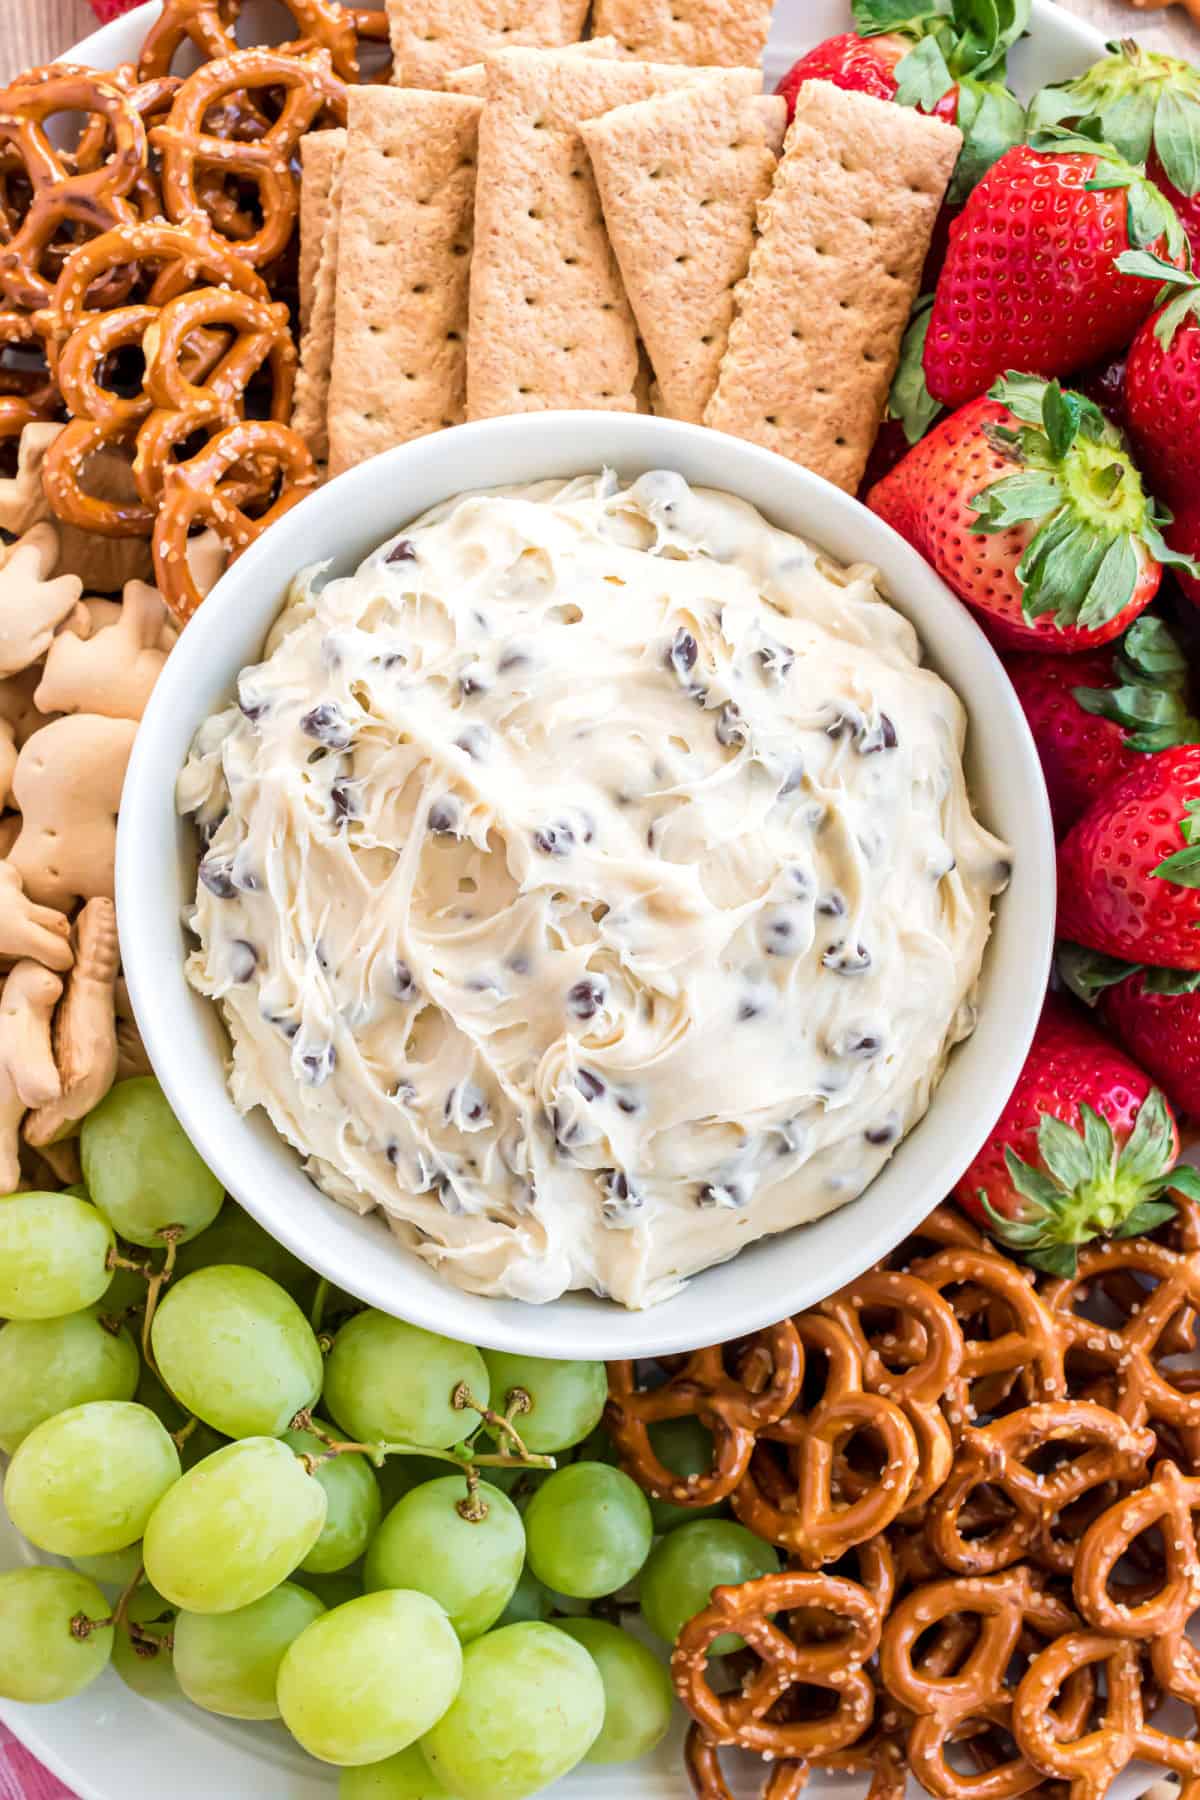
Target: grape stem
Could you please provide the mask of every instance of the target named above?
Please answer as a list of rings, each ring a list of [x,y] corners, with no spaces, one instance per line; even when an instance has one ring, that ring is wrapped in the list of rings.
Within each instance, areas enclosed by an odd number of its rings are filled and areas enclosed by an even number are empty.
[[[480,1479],[477,1467],[471,1466],[465,1470],[467,1489],[467,1495],[455,1505],[459,1516],[469,1523],[482,1523],[488,1517],[489,1507],[479,1492]]]
[[[144,1578],[144,1566],[140,1561],[135,1573],[120,1595],[111,1615],[99,1620],[92,1620],[82,1612],[75,1615],[70,1622],[71,1635],[79,1641],[86,1642],[93,1631],[109,1628],[116,1630],[126,1628],[132,1633],[135,1628],[126,1626],[126,1615],[133,1597]]]
[[[506,1456],[507,1461],[520,1463],[524,1466],[539,1466],[533,1461],[520,1435],[512,1423],[512,1417],[531,1410],[532,1402],[526,1390],[515,1388],[507,1395],[508,1414],[503,1415],[476,1401],[465,1381],[455,1387],[451,1402],[456,1410],[471,1410],[476,1411],[502,1446],[507,1442],[513,1445],[516,1454]],[[472,1457],[473,1461],[483,1461]]]
[[[378,1469],[383,1466],[388,1456],[414,1455],[445,1462],[465,1473],[468,1494],[457,1504],[460,1515],[471,1522],[480,1522],[488,1516],[488,1506],[479,1494],[480,1470],[490,1468],[553,1469],[557,1466],[554,1457],[529,1452],[515,1432],[510,1432],[519,1447],[518,1456],[502,1452],[477,1455],[471,1442],[445,1449],[397,1442],[363,1443],[336,1439],[315,1425],[310,1409],[301,1409],[290,1422],[290,1429],[311,1434],[325,1449],[321,1456],[301,1454],[300,1458],[308,1474],[314,1475],[321,1466],[344,1454],[362,1454]]]
[[[156,1378],[166,1387],[153,1355],[151,1340],[151,1330],[162,1291],[172,1279],[178,1244],[186,1229],[181,1224],[163,1227],[158,1234],[167,1248],[161,1269],[149,1273],[147,1279],[147,1293],[141,1328],[141,1345],[144,1362]]]
[[[310,1323],[314,1334],[320,1334],[323,1323],[325,1307],[327,1302],[329,1291],[329,1281],[322,1277],[318,1282],[315,1292],[310,1315]]]

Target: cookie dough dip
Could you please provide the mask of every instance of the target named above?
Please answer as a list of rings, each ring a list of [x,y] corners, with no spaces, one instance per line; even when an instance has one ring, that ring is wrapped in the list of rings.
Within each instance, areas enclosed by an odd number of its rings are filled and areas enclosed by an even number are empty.
[[[262,1106],[326,1194],[361,1213],[379,1208],[403,1243],[467,1290],[543,1303],[577,1287],[645,1308],[751,1243],[854,1201],[926,1110],[952,1046],[969,1033],[994,896],[1009,876],[1008,852],[973,816],[962,765],[965,711],[865,567],[842,569],[741,502],[656,471],[623,488],[612,475],[460,498],[432,510],[343,580],[302,573],[257,665],[240,673],[236,703],[203,725],[178,784],[178,804],[203,835],[188,976],[221,1007],[231,1039],[231,1092],[241,1110]]]

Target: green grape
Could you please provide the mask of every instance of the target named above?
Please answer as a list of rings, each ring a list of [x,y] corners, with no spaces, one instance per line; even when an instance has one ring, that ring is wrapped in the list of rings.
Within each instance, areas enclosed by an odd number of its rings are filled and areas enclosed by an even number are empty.
[[[639,1572],[649,1553],[653,1534],[648,1503],[638,1486],[622,1472],[604,1464],[579,1462],[558,1470],[539,1488],[525,1514],[529,1562],[536,1576],[549,1587],[575,1598],[596,1598],[619,1590]]]
[[[152,1347],[164,1383],[186,1409],[228,1437],[274,1436],[284,1432],[297,1412],[314,1404],[320,1392],[324,1365],[316,1338],[302,1312],[282,1288],[256,1270],[232,1266],[202,1268],[169,1289],[158,1308],[151,1331]]]
[[[151,1516],[144,1538],[146,1575],[154,1587],[178,1607],[197,1612],[226,1613],[251,1604],[285,1580],[315,1545],[325,1522],[326,1492],[287,1446],[274,1438],[250,1438],[225,1446],[194,1466],[165,1496]]]
[[[319,1278],[283,1245],[269,1235],[256,1220],[232,1199],[227,1199],[215,1221],[189,1242],[179,1246],[175,1264],[176,1280],[181,1279],[201,1268],[224,1264],[251,1268],[270,1278],[285,1290],[307,1314]]]
[[[428,1481],[442,1478],[452,1470],[452,1465],[442,1460],[420,1455],[397,1455],[389,1457],[376,1473],[385,1512],[416,1487]]]
[[[114,1669],[128,1687],[146,1699],[161,1701],[178,1700],[180,1689],[174,1672],[171,1641],[176,1615],[175,1609],[146,1584],[136,1591],[127,1607],[126,1622],[139,1628],[137,1636],[127,1629],[116,1630],[112,1660]]]
[[[106,1219],[91,1204],[72,1195],[32,1191],[13,1194],[0,1199],[0,1317],[22,1321],[53,1319],[85,1309],[101,1299],[111,1282],[107,1259],[115,1247],[114,1235]]]
[[[379,1526],[384,1508],[373,1466],[359,1453],[339,1455],[315,1469],[315,1479],[324,1487],[327,1498],[326,1522],[317,1543],[301,1565],[305,1572],[328,1575],[346,1568],[362,1557]],[[281,1436],[298,1454],[321,1455],[324,1449],[319,1440],[308,1432],[288,1431]],[[328,1436],[335,1435],[325,1421],[314,1419],[314,1425]]]
[[[554,1610],[554,1599],[550,1592],[525,1565],[513,1592],[497,1624],[503,1626],[518,1623],[547,1620]]]
[[[130,1585],[142,1567],[142,1551],[140,1542],[136,1542],[124,1549],[99,1555],[71,1557],[73,1566],[102,1587],[122,1592]]]
[[[548,1624],[524,1623],[497,1630],[465,1647],[462,1682],[455,1702],[421,1742],[427,1762],[444,1787],[462,1800],[523,1800],[559,1779],[582,1760],[602,1729],[605,1712],[604,1686],[593,1658],[563,1632]]]
[[[414,1744],[396,1755],[378,1763],[344,1770],[339,1779],[338,1800],[453,1800],[432,1773],[418,1745]]]
[[[719,1585],[739,1585],[748,1580],[778,1572],[781,1565],[777,1551],[740,1524],[723,1520],[699,1520],[677,1527],[657,1544],[643,1571],[639,1591],[642,1613],[648,1627],[665,1642],[673,1644],[684,1624],[709,1605],[712,1590]],[[742,1646],[742,1638],[725,1633],[712,1644],[710,1654],[728,1654]]]
[[[477,1350],[373,1310],[356,1316],[340,1329],[326,1364],[324,1398],[327,1409],[346,1432],[358,1442],[401,1441],[441,1449],[458,1442],[479,1423],[474,1412],[453,1407],[452,1395],[464,1383],[480,1406],[488,1403],[489,1385],[486,1365]]]
[[[113,1629],[107,1624],[80,1637],[76,1620],[108,1621],[111,1608],[96,1584],[73,1570],[39,1565],[0,1572],[0,1698],[28,1704],[45,1704],[65,1699],[81,1691],[107,1667],[113,1648]]]
[[[318,1759],[344,1767],[380,1762],[411,1744],[441,1717],[459,1689],[463,1652],[444,1610],[426,1594],[395,1590],[368,1594],[318,1618],[290,1645],[280,1668],[276,1695],[284,1722],[302,1747]]]
[[[153,1510],[180,1477],[181,1467],[176,1447],[159,1420],[147,1409],[130,1402],[95,1401],[68,1409],[37,1426],[24,1440],[11,1461],[4,1485],[4,1501],[13,1522],[37,1547],[61,1556],[94,1555],[120,1550],[140,1540]]]
[[[11,1455],[34,1427],[64,1410],[91,1400],[129,1401],[134,1397],[141,1361],[129,1332],[103,1321],[98,1306],[56,1319],[13,1321],[0,1329],[0,1449]]]
[[[85,1182],[95,1204],[123,1238],[145,1247],[161,1247],[163,1230],[173,1226],[181,1230],[180,1243],[190,1240],[211,1225],[221,1208],[224,1190],[185,1136],[157,1082],[151,1077],[135,1077],[114,1085],[81,1125],[80,1146]]]
[[[673,1474],[685,1478],[691,1475],[708,1473],[713,1465],[713,1440],[711,1434],[695,1416],[689,1416],[652,1423],[647,1429],[651,1445],[659,1459]],[[656,1532],[663,1535],[680,1524],[708,1518],[728,1516],[728,1506],[724,1503],[702,1508],[686,1508],[667,1501],[650,1499],[650,1505]]]
[[[590,1653],[599,1669],[605,1691],[604,1726],[588,1752],[586,1760],[596,1763],[625,1763],[648,1754],[667,1735],[675,1699],[669,1671],[644,1644],[616,1626],[594,1618],[563,1620],[559,1627]]]
[[[454,1475],[418,1486],[390,1511],[368,1549],[363,1580],[367,1591],[395,1588],[415,1589],[434,1597],[443,1607],[464,1644],[486,1631],[496,1622],[515,1589],[525,1559],[525,1535],[519,1513],[504,1493],[482,1481],[477,1496],[487,1515],[480,1521],[467,1520],[458,1509],[468,1495],[464,1477]]]
[[[360,1560],[347,1569],[330,1574],[314,1574],[299,1568],[293,1573],[290,1579],[318,1597],[326,1608],[330,1610],[350,1600],[361,1597],[363,1593],[362,1564]]]
[[[604,1362],[557,1361],[486,1350],[482,1353],[489,1372],[493,1407],[507,1415],[513,1390],[523,1391],[532,1403],[530,1410],[513,1415],[513,1423],[529,1450],[538,1453],[555,1453],[581,1443],[598,1424],[607,1402],[607,1371]]]
[[[287,1581],[248,1606],[223,1614],[178,1613],[174,1636],[174,1674],[185,1695],[204,1710],[233,1718],[260,1720],[277,1718],[276,1683],[284,1653],[306,1627],[325,1613],[324,1605],[314,1594]]]

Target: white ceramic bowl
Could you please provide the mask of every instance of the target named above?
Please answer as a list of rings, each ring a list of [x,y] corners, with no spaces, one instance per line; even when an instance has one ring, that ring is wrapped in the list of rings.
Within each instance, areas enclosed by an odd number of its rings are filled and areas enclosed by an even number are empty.
[[[188,1135],[226,1186],[269,1231],[334,1282],[377,1307],[470,1342],[549,1356],[645,1356],[736,1336],[819,1300],[885,1253],[944,1196],[977,1150],[1010,1093],[1036,1023],[1051,950],[1055,891],[1052,831],[1037,755],[1009,681],[979,628],[918,555],[862,506],[809,472],[757,447],[693,426],[642,416],[550,412],[465,426],[396,449],[327,486],[285,517],[236,563],[194,617],[160,679],[138,734],[123,793],[117,853],[117,898],[123,960],[135,1010],[155,1070]],[[225,1090],[225,1035],[215,1008],[186,985],[181,912],[195,886],[195,833],[174,812],[174,783],[198,725],[229,700],[237,671],[256,660],[292,576],[303,564],[330,557],[335,573],[350,573],[366,553],[432,504],[465,490],[597,470],[604,464],[627,476],[666,466],[692,482],[723,488],[757,505],[776,524],[810,538],[843,562],[868,560],[880,567],[889,595],[916,625],[928,656],[970,709],[968,768],[973,797],[983,820],[1015,849],[1013,884],[1001,899],[985,965],[978,1030],[954,1055],[927,1115],[860,1199],[814,1223],[752,1246],[734,1261],[698,1276],[680,1295],[642,1314],[578,1293],[541,1307],[463,1293],[394,1241],[380,1217],[361,1218],[321,1195],[261,1112],[240,1117]]]

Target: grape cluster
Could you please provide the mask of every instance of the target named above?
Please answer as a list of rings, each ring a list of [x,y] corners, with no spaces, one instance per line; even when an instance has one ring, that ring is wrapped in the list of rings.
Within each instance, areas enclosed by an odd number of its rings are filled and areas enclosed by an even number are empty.
[[[645,1623],[667,1643],[719,1580],[743,1580],[778,1566],[775,1552],[733,1523],[650,1501],[620,1468],[600,1421],[608,1392],[604,1366],[481,1351],[376,1312],[329,1288],[228,1199],[187,1141],[153,1079],[118,1084],[82,1127],[83,1186],[59,1193],[23,1192],[0,1200],[0,1447],[9,1457],[3,1500],[14,1523],[36,1549],[65,1561],[0,1572],[0,1696],[44,1703],[74,1695],[110,1664],[135,1691],[153,1698],[179,1694],[224,1717],[282,1720],[308,1753],[342,1769],[342,1799],[524,1800],[586,1758],[612,1764],[645,1755],[668,1729],[672,1688],[663,1662],[622,1626],[639,1576]],[[657,1451],[680,1475],[709,1466],[711,1441],[694,1419],[655,1428]]]

